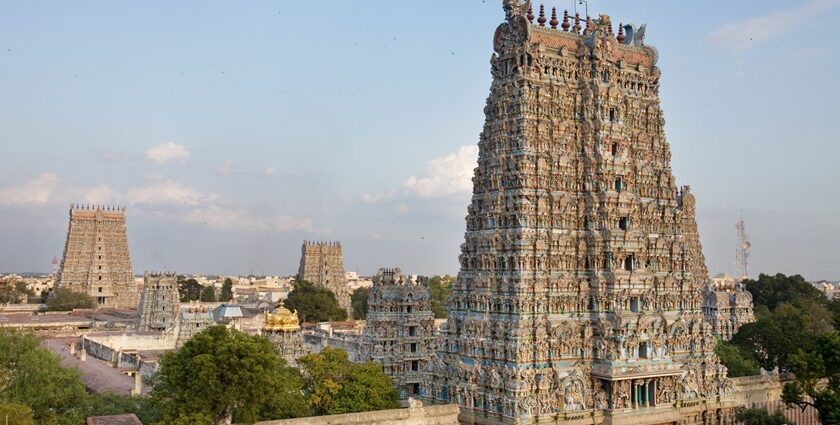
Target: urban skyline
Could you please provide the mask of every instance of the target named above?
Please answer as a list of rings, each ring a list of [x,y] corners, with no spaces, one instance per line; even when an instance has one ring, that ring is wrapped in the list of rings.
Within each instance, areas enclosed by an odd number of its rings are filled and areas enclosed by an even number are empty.
[[[0,137],[7,160],[0,176],[0,272],[48,271],[53,256],[61,257],[69,203],[126,204],[129,246],[135,273],[148,269],[208,274],[295,273],[301,240],[342,240],[347,268],[371,275],[384,264],[398,264],[413,274],[455,274],[487,92],[492,31],[498,23],[498,3],[475,1],[453,5],[430,2],[412,5],[410,16],[384,21],[377,11],[390,6],[385,1],[354,5],[326,1],[315,10],[265,3],[237,6],[158,3],[165,13],[151,13],[155,8],[56,4],[48,9],[20,3],[0,19],[0,87],[9,95],[0,100]],[[615,21],[649,23],[648,40],[661,51],[662,98],[677,183],[690,185],[697,198],[698,226],[710,271],[735,273],[736,223],[742,211],[753,244],[751,271],[799,273],[810,279],[840,279],[840,225],[833,218],[840,212],[834,184],[840,176],[830,162],[840,151],[831,139],[840,130],[830,114],[839,83],[831,77],[839,59],[830,41],[840,9],[839,1],[819,0],[792,5],[779,1],[748,5],[647,3],[591,2],[590,13],[609,12]],[[805,71],[813,77],[787,84],[792,75]],[[435,19],[434,30],[423,24]]]

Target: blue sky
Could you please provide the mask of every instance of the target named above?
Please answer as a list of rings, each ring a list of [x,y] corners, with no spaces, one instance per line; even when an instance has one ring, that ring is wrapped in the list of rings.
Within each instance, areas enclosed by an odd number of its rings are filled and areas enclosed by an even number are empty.
[[[70,202],[127,204],[130,248],[135,271],[167,269],[185,273],[295,273],[302,239],[342,240],[347,268],[367,274],[388,265],[419,274],[456,273],[476,148],[488,89],[492,34],[503,18],[500,0],[263,2],[151,1],[130,3],[101,1],[61,2],[1,1],[0,11],[0,271],[48,271],[52,257],[62,254]],[[835,41],[840,27],[840,0],[705,2],[591,0],[590,14],[609,13],[614,21],[648,23],[646,42],[659,49],[666,128],[678,184],[690,184],[698,199],[698,221],[710,272],[734,272],[735,222],[742,210],[753,245],[752,272],[800,273],[811,279],[840,279],[840,199],[838,157],[838,52]],[[571,0],[546,5],[572,8]]]

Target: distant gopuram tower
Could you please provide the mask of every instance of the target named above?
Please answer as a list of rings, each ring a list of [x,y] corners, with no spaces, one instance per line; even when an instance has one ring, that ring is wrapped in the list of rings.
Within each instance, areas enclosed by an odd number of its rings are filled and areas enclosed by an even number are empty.
[[[173,272],[145,272],[144,277],[144,283],[139,306],[140,317],[139,330],[144,331],[158,330],[163,331],[174,329],[178,323],[180,312],[180,297],[178,288],[177,275]]]
[[[317,286],[328,289],[334,293],[341,307],[347,311],[348,317],[352,315],[350,292],[346,282],[341,242],[321,242],[303,241],[300,264],[298,273],[300,278]]]
[[[141,287],[135,283],[130,260],[127,240],[124,207],[72,205],[70,211],[70,220],[64,252],[56,282],[56,288],[64,288],[89,294],[100,308],[138,308]]]
[[[460,271],[448,304],[449,318],[442,328],[438,356],[430,368],[421,392],[427,402],[460,404],[462,423],[491,424],[567,423],[702,424],[733,424],[733,385],[714,352],[716,340],[701,311],[702,293],[708,278],[695,221],[695,199],[687,187],[678,188],[672,173],[659,96],[660,73],[655,49],[644,44],[645,26],[615,25],[608,15],[585,19],[541,7],[535,12],[528,1],[504,0],[507,19],[496,29],[491,67],[493,81],[484,111],[486,120],[479,142],[479,156],[473,179],[474,189],[466,220],[465,242],[461,246]]]
[[[381,268],[373,279],[373,285],[370,289],[368,300],[368,313],[362,337],[362,360],[380,363],[385,373],[392,377],[402,399],[419,396],[422,379],[422,372],[435,354],[435,329],[434,316],[431,306],[431,294],[429,286],[424,282],[409,278],[398,268]]]

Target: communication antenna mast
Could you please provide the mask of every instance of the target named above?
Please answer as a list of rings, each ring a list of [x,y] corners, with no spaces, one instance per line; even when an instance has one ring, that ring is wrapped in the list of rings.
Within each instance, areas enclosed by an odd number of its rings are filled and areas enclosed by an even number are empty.
[[[52,273],[55,277],[57,275],[59,262],[58,261],[57,257],[54,256],[52,259],[51,263],[52,267]]]
[[[740,244],[736,252],[736,261],[740,269],[739,272],[741,273],[740,280],[749,279],[749,269],[748,267],[749,251],[751,247],[747,233],[746,235],[745,224],[742,213],[741,217],[735,226],[737,230]]]

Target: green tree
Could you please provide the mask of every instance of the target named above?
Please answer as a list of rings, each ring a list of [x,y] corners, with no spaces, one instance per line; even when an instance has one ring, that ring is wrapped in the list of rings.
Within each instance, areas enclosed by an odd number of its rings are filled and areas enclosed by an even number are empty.
[[[452,291],[452,282],[454,281],[453,276],[435,276],[429,279],[429,285],[431,293],[431,307],[434,313],[435,318],[446,318],[448,315],[446,304]]]
[[[226,302],[231,301],[233,297],[232,286],[232,280],[229,278],[225,278],[221,291],[219,301]]]
[[[796,301],[803,301],[807,304],[820,304],[825,305],[827,301],[826,297],[812,285],[807,282],[802,276],[798,275],[787,276],[780,273],[773,276],[760,274],[758,280],[745,280],[746,288],[753,296],[753,301],[756,306],[766,306],[770,311],[775,310],[778,305],[782,303],[793,303]]]
[[[207,285],[209,286],[204,287],[201,292],[200,301],[205,302],[216,302],[215,288],[211,285]]]
[[[728,346],[722,347],[721,360],[729,368],[732,375],[747,373],[751,368],[749,358],[768,371],[776,367],[782,372],[789,372],[791,358],[800,349],[808,353],[816,349],[816,340],[823,334],[834,331],[837,315],[824,295],[798,275],[788,276],[777,274],[773,276],[761,274],[757,280],[745,280],[747,289],[753,296],[756,322],[742,326],[729,343],[738,350],[728,350]]]
[[[10,403],[24,405],[29,408],[36,423],[43,424],[78,424],[84,422],[84,408],[88,398],[77,369],[66,369],[61,366],[59,357],[39,345],[40,341],[31,334],[5,330],[0,331],[0,399],[6,404]]]
[[[354,290],[351,296],[351,303],[353,311],[353,318],[359,320],[365,320],[367,316],[368,310],[368,306],[369,288],[361,287]]]
[[[815,342],[815,349],[811,351],[800,350],[790,358],[790,369],[795,377],[795,381],[786,383],[783,390],[782,398],[787,404],[796,405],[804,409],[810,406],[815,408],[819,413],[821,422],[826,424],[835,423],[840,423],[840,336],[835,331],[821,335]]]
[[[151,396],[163,407],[164,423],[199,423],[209,418],[216,424],[229,424],[233,421],[240,422],[252,422],[262,419],[261,413],[281,411],[291,418],[303,411],[282,411],[284,407],[303,406],[302,389],[303,380],[295,375],[296,371],[288,367],[266,338],[248,335],[222,326],[213,326],[195,335],[178,351],[168,353],[162,358]]]
[[[378,363],[351,363],[346,352],[340,349],[328,347],[319,353],[303,356],[298,361],[307,379],[306,389],[307,399],[315,415],[326,415],[398,408],[398,391],[394,387],[391,378],[386,375]]]
[[[70,290],[65,288],[58,288],[50,293],[46,300],[47,310],[52,311],[68,311],[76,309],[87,309],[95,307],[95,301],[87,294]]]
[[[745,353],[741,347],[732,343],[724,341],[719,341],[715,349],[715,353],[717,354],[721,361],[728,369],[728,376],[733,377],[750,376],[759,374],[759,366],[754,356],[750,353]]]
[[[85,416],[103,416],[132,413],[138,416],[142,423],[147,424],[151,424],[163,420],[163,414],[162,410],[151,397],[145,396],[133,396],[110,393],[99,393],[90,395],[87,402]]]
[[[293,289],[284,301],[285,307],[297,311],[301,321],[319,322],[333,320],[346,320],[348,316],[346,311],[340,307],[333,293],[327,289],[317,287],[309,282],[298,279],[293,284]]]
[[[30,408],[25,405],[16,403],[0,403],[0,424],[9,425],[34,425],[36,424]]]
[[[753,408],[749,409],[745,408],[738,408],[736,411],[736,420],[739,424],[748,425],[795,425],[795,423],[786,419],[781,411],[777,411],[772,414],[769,413],[766,408]]]
[[[178,284],[179,288],[180,300],[182,302],[197,301],[201,298],[202,286],[194,278],[190,278],[185,280],[179,280]]]

